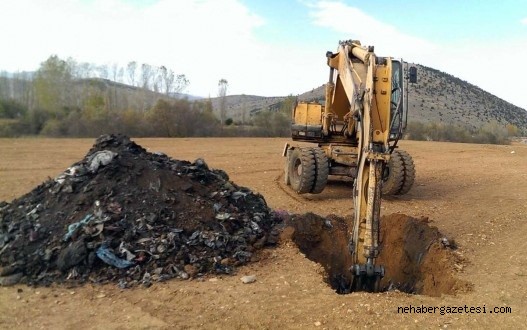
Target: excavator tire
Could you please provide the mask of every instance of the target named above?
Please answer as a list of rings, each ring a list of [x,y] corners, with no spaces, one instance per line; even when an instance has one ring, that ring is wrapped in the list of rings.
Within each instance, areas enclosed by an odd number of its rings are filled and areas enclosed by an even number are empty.
[[[289,157],[289,176],[288,176],[290,183],[292,189],[299,194],[309,193],[312,190],[315,179],[316,170],[315,169],[315,156],[311,149],[312,148],[295,148],[291,153]]]
[[[329,171],[329,162],[327,157],[323,149],[317,147],[311,149],[315,158],[315,179],[313,187],[311,191],[309,191],[313,194],[321,193],[324,189],[327,183]]]
[[[399,195],[403,195],[409,192],[415,180],[415,166],[412,157],[407,152],[403,150],[399,150],[399,153],[403,161],[404,167],[404,177],[403,184],[400,191],[398,193]]]
[[[410,155],[406,151],[398,149],[393,152],[387,167],[388,175],[383,180],[382,194],[385,196],[406,194],[411,188],[415,179],[415,169],[413,161]]]
[[[290,163],[290,159],[289,154],[286,159],[286,161],[284,167],[284,182],[286,186],[289,186],[291,183],[289,175],[290,175],[289,171]]]

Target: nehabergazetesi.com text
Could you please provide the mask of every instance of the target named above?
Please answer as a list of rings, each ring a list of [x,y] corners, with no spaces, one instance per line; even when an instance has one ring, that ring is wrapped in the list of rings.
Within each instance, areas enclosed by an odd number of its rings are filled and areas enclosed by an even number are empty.
[[[507,314],[512,313],[512,308],[508,306],[494,306],[492,307],[484,305],[480,306],[471,306],[465,305],[461,306],[457,305],[443,306],[407,305],[409,306],[397,306],[397,313],[402,314],[438,314],[442,315],[449,314]]]

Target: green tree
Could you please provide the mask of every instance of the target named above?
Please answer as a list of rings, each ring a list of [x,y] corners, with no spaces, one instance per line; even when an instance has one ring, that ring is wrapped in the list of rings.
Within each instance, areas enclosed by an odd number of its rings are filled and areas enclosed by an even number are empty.
[[[26,114],[27,110],[23,105],[14,100],[0,100],[0,118],[8,118],[12,119],[19,118],[23,117]]]
[[[512,137],[515,136],[519,136],[519,130],[517,126],[512,124],[507,124],[506,127],[508,134],[508,136]]]
[[[273,112],[266,110],[258,113],[255,117],[253,121],[254,125],[257,127],[259,135],[271,137],[286,136],[290,135],[290,120],[288,116],[281,112]]]
[[[284,114],[290,118],[292,114],[293,108],[296,104],[297,100],[296,96],[290,95],[283,100],[281,105],[280,108],[280,112]]]
[[[199,114],[199,122],[196,126],[194,132],[195,136],[215,136],[219,135],[221,130],[219,121],[213,112],[213,108],[211,99],[209,98],[205,100],[200,100],[193,102],[192,107],[192,111],[197,114]]]
[[[110,133],[111,131],[110,127],[114,119],[110,115],[103,92],[95,88],[90,88],[88,96],[85,97],[82,109],[81,119],[83,125],[87,131],[86,133],[90,136],[97,136],[103,134]]]
[[[73,97],[72,92],[72,82],[73,78],[72,73],[72,69],[68,63],[57,56],[53,55],[44,62],[41,65],[35,76],[34,85],[37,107],[47,110],[51,113],[58,112],[63,106],[68,105],[67,101]]]
[[[63,122],[57,119],[48,119],[44,124],[41,131],[40,130],[40,135],[57,137],[65,135],[65,131],[64,127]]]
[[[153,134],[158,136],[173,137],[177,136],[177,132],[178,128],[177,126],[176,119],[177,114],[173,105],[169,102],[161,99],[157,101],[155,105],[148,111],[147,115],[147,119],[153,131]]]

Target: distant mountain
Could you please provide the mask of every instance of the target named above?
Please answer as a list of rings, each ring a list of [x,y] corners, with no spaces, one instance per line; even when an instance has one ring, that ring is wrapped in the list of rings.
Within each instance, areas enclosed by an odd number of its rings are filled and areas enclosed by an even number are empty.
[[[83,88],[87,86],[98,89],[102,92],[112,91],[115,97],[117,95],[135,100],[139,98],[144,98],[146,94],[149,100],[156,100],[160,98],[165,99],[186,99],[190,101],[203,99],[203,97],[182,93],[172,93],[166,94],[135,86],[119,82],[104,78],[81,78],[72,80],[74,87]],[[37,72],[19,72],[15,73],[4,71],[0,73],[0,98],[20,99],[22,94],[26,93],[21,90],[21,82],[30,82],[34,77]]]
[[[138,93],[147,93],[154,97],[156,96],[160,98],[175,99],[186,99],[190,101],[199,100],[204,98],[201,97],[183,93],[169,93],[168,95],[163,93],[157,92],[151,90],[122,83],[113,81],[113,80],[101,78],[86,78],[84,79],[76,80],[77,84],[98,84],[101,89],[114,88],[121,91],[126,91],[131,94]]]
[[[199,100],[204,99],[204,98],[200,96],[196,96],[188,94],[182,93],[170,93],[169,96],[173,98],[182,99],[186,99],[190,101]]]
[[[226,96],[226,118],[232,118],[234,122],[245,122],[258,113],[262,111],[276,111],[279,109],[286,97],[266,97],[241,94],[243,95],[232,95]],[[220,102],[220,98],[211,98],[212,103],[215,114],[219,117]]]
[[[527,111],[485,91],[476,86],[451,75],[432,68],[421,65],[416,65],[418,69],[418,83],[409,87],[409,121],[416,121],[425,123],[432,122],[443,122],[449,124],[457,124],[473,128],[477,128],[490,121],[495,120],[502,124],[513,124],[520,128],[527,129]],[[286,97],[265,97],[249,95],[232,95],[226,97],[227,109],[227,118],[231,118],[235,121],[242,121],[243,116],[249,118],[261,111],[275,111],[281,107]],[[323,104],[325,97],[325,84],[297,96],[300,101],[317,101]],[[212,98],[212,104],[217,114],[219,110],[219,98]]]

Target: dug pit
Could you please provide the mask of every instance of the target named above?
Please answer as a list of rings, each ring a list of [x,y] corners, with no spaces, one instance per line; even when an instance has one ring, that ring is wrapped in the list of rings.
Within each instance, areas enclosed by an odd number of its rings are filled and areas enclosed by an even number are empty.
[[[380,254],[376,262],[385,266],[385,275],[381,282],[381,290],[397,290],[409,293],[437,296],[444,294],[452,294],[469,290],[470,284],[457,278],[455,272],[460,270],[465,262],[460,253],[456,251],[455,244],[447,240],[436,227],[430,226],[428,219],[417,219],[401,214],[394,214],[381,217],[381,235]],[[351,255],[348,251],[348,227],[346,219],[331,215],[326,218],[310,213],[300,215],[294,215],[287,221],[290,238],[309,259],[322,265],[326,271],[325,280],[337,293],[348,293],[352,279],[349,269],[352,264]]]

